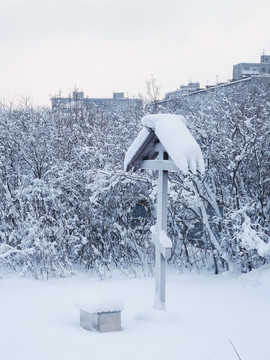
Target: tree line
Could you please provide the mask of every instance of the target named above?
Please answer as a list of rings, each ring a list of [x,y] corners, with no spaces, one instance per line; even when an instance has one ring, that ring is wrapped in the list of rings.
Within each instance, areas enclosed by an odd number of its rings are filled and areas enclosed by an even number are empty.
[[[245,272],[268,263],[270,251],[269,234],[269,188],[270,148],[269,140],[270,90],[267,84],[247,84],[243,83],[199,96],[184,96],[169,102],[167,106],[149,105],[143,110],[131,104],[114,108],[103,108],[93,105],[85,107],[76,101],[61,109],[33,108],[27,103],[16,106],[0,105],[0,267],[2,276],[14,272],[40,279],[68,275],[83,270],[102,277],[109,271],[116,268],[125,273],[136,273],[141,270],[146,276],[153,273],[154,251],[150,236],[150,227],[155,221],[156,173],[140,171],[134,174],[123,173],[123,162],[125,153],[141,128],[140,120],[146,111],[181,113],[186,117],[188,127],[201,146],[207,170],[204,176],[185,175],[171,172],[169,182],[168,234],[174,243],[170,262],[180,269],[208,269],[216,273],[227,271]]]

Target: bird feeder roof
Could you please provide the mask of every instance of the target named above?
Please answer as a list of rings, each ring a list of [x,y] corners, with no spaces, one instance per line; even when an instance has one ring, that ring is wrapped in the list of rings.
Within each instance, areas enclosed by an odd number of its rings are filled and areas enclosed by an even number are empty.
[[[124,170],[127,171],[131,169],[135,171],[140,168],[141,165],[144,160],[153,160],[159,155],[155,145],[160,142],[177,168],[185,174],[190,172],[194,173],[198,172],[203,174],[205,169],[201,150],[198,144],[186,126],[184,117],[180,115],[168,114],[154,114],[144,116],[141,121],[143,127],[134,141],[126,153],[124,164]]]

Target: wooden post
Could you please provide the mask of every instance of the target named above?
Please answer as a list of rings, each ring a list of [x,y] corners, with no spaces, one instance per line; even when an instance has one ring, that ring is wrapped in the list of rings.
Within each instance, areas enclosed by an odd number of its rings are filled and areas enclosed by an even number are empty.
[[[166,264],[167,260],[160,250],[160,246],[158,246],[160,230],[164,230],[167,234],[167,204],[168,182],[168,171],[160,169],[158,171],[158,185],[157,208],[157,221],[156,230],[157,236],[155,240],[155,293],[154,308],[161,310],[165,310],[165,295],[166,273]],[[164,161],[164,149],[162,146],[159,151],[159,159]]]
[[[155,144],[155,149],[159,154],[157,160],[143,160],[139,167],[143,169],[154,170],[158,171],[158,182],[157,205],[157,223],[152,232],[152,240],[155,246],[155,293],[154,308],[161,310],[165,310],[165,295],[166,273],[166,268],[167,260],[171,255],[171,241],[167,236],[167,210],[168,176],[168,171],[173,170],[177,170],[176,166],[168,156],[168,155],[161,143]],[[164,235],[166,239],[164,243]]]
[[[172,250],[172,243],[167,234],[167,203],[168,181],[168,171],[176,171],[181,170],[185,175],[190,171],[194,174],[198,171],[204,174],[204,167],[202,154],[199,146],[185,125],[185,120],[182,116],[178,116],[173,114],[150,114],[143,117],[142,122],[144,126],[126,153],[124,164],[125,171],[142,169],[158,171],[157,219],[157,225],[151,228],[152,237],[155,247],[155,295],[154,308],[162,310],[165,310],[165,284],[167,259],[170,258]],[[175,137],[176,133],[179,137],[178,141]]]

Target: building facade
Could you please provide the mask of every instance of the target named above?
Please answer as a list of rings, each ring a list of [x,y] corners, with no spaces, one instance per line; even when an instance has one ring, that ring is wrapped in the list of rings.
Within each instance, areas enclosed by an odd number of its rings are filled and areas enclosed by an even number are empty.
[[[191,82],[187,85],[181,85],[177,90],[170,92],[165,95],[165,99],[174,98],[176,98],[183,95],[183,94],[187,94],[192,92],[200,90],[200,83],[198,82],[192,83],[194,82]]]
[[[74,105],[79,104],[83,106],[88,107],[95,105],[112,109],[113,108],[122,105],[126,106],[130,105],[135,106],[142,108],[143,104],[142,105],[142,100],[133,98],[131,99],[124,97],[124,92],[114,92],[112,98],[94,98],[84,97],[84,92],[74,91],[72,96],[64,98],[65,97],[55,97],[51,98],[52,109],[62,108],[66,108]]]
[[[233,80],[240,80],[246,77],[249,77],[253,75],[270,75],[270,55],[266,55],[262,54],[260,63],[240,63],[233,66]]]

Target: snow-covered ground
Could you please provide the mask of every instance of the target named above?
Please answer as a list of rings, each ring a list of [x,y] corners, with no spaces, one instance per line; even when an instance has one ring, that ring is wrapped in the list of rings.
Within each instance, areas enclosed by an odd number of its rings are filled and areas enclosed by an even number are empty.
[[[270,268],[265,268],[245,275],[234,276],[229,274],[220,275],[178,274],[170,272],[167,278],[167,312],[152,310],[154,291],[154,278],[129,279],[119,276],[113,276],[110,280],[98,281],[84,276],[43,282],[21,279],[0,279],[0,360],[59,360],[87,360],[109,359],[130,360],[158,359],[197,360],[238,360],[239,358],[230,342],[235,346],[242,360],[270,360],[269,335],[270,313]],[[79,313],[73,302],[77,294],[83,291],[89,291],[94,294],[101,293],[105,296],[118,295],[124,298],[126,305],[122,315],[123,332],[99,333],[89,332],[79,327]]]

